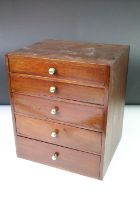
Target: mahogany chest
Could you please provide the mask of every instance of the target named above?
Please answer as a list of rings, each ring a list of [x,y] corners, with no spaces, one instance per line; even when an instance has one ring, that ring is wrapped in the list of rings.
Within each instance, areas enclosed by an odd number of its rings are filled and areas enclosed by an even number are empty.
[[[123,45],[113,45],[55,40],[46,40],[7,54],[6,59],[9,81],[10,98],[12,110],[17,156],[23,158],[63,169],[99,179],[103,178],[119,142],[121,137],[123,119],[125,90],[127,73],[129,50],[129,46]]]

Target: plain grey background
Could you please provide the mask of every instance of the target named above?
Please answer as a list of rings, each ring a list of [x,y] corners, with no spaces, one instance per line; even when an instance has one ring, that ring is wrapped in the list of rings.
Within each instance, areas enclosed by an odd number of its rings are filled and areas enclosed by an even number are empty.
[[[0,104],[8,104],[9,102],[7,87],[7,78],[4,61],[4,54],[9,51],[25,46],[34,42],[43,40],[47,38],[56,39],[91,41],[101,43],[130,44],[130,58],[127,85],[126,104],[140,104],[140,61],[140,0],[0,0],[0,73]]]

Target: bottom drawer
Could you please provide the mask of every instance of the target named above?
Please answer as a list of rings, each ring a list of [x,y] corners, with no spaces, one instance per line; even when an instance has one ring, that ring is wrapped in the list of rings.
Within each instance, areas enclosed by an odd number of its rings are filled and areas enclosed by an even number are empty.
[[[70,149],[63,147],[54,145],[39,141],[17,136],[16,143],[17,156],[23,158],[38,162],[52,166],[67,170],[73,172],[92,177],[99,178],[100,158],[100,156],[87,153]]]

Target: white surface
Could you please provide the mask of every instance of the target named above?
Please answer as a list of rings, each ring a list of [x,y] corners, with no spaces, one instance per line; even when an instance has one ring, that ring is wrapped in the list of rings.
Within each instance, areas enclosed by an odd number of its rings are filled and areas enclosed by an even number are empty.
[[[8,106],[0,106],[0,182],[0,210],[24,210],[28,209],[39,210],[57,210],[61,209],[70,210],[76,209],[83,210],[102,210],[100,209],[115,210],[123,209],[132,210],[140,210],[140,106],[129,106],[125,107],[124,123],[123,132],[123,136],[106,175],[103,181],[99,181],[94,179],[57,169],[51,167],[25,160],[16,157],[13,132],[10,107]]]

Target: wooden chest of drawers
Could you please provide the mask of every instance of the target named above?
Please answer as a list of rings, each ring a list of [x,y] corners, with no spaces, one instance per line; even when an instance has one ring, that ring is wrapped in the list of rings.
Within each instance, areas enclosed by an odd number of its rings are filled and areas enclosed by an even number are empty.
[[[122,134],[122,128],[125,90],[129,51],[129,46],[123,45],[109,45],[69,41],[47,40],[7,54],[6,61],[9,78],[9,86],[15,136],[17,156],[27,159],[81,174],[95,178],[102,179],[109,165]]]

